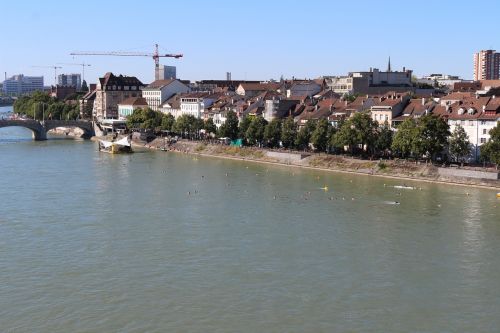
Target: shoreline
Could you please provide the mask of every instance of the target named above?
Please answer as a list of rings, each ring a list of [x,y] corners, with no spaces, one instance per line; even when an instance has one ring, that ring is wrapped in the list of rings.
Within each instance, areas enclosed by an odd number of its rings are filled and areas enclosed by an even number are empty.
[[[218,153],[206,153],[198,151],[183,150],[177,149],[169,149],[162,152],[180,153],[211,158],[210,157],[239,161],[246,161],[263,164],[279,166],[283,166],[327,172],[335,172],[347,174],[377,177],[388,179],[403,180],[437,184],[470,187],[500,191],[500,180],[497,185],[478,184],[465,182],[434,179],[430,179],[422,177],[417,177],[398,175],[389,175],[377,173],[360,172],[360,171],[340,169],[317,166],[306,165],[276,161],[265,160],[261,158],[255,158],[240,156],[234,156]],[[134,147],[138,147],[149,150],[154,150],[159,151],[160,147],[155,147],[147,144],[143,144],[136,142],[131,143]]]

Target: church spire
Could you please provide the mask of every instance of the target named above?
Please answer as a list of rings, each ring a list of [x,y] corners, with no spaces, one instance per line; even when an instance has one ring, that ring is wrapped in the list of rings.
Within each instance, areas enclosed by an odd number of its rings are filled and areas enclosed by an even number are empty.
[[[391,66],[390,57],[389,55],[387,70],[387,72],[391,72]]]

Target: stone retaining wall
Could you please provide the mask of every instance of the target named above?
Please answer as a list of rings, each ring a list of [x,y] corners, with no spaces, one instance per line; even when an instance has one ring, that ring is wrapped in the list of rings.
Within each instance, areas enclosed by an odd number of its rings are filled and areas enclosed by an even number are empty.
[[[480,171],[463,169],[449,168],[438,168],[438,172],[440,176],[451,178],[454,177],[471,178],[478,179],[482,179],[499,180],[500,176],[498,172],[494,172]]]

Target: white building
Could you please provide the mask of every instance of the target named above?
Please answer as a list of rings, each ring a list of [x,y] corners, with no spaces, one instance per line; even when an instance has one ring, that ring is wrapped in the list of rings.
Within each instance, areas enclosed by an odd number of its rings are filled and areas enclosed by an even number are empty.
[[[170,79],[168,80],[157,80],[152,83],[143,89],[142,94],[146,100],[150,108],[155,111],[160,111],[160,107],[165,101],[171,97],[176,94],[189,92],[190,88],[178,80],[174,79]]]
[[[446,115],[448,119],[448,123],[450,127],[450,132],[454,131],[456,127],[461,126],[467,134],[472,147],[472,151],[468,161],[478,161],[480,153],[480,146],[485,143],[490,139],[489,131],[498,125],[500,118],[500,98],[492,97],[479,97],[467,98],[457,102],[443,106],[442,114]]]
[[[19,74],[7,79],[3,82],[3,90],[4,94],[9,95],[13,95],[17,96],[25,94],[29,94],[35,91],[44,91],[44,80],[43,76],[24,76],[23,74]]]
[[[211,106],[218,97],[218,96],[207,93],[200,92],[196,93],[184,94],[180,96],[180,111],[173,115],[176,118],[184,114],[191,115],[197,118],[204,118],[204,112],[205,108]]]

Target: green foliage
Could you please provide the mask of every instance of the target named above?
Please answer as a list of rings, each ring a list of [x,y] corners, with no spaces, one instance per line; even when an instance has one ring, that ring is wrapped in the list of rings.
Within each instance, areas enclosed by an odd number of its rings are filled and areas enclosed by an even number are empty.
[[[327,145],[328,145],[328,141],[329,127],[332,126],[328,123],[327,119],[320,119],[317,123],[317,124],[314,130],[311,134],[310,140],[314,147],[316,151],[326,151]]]
[[[471,150],[468,136],[463,127],[462,128],[459,124],[452,133],[449,139],[449,151],[451,155],[457,162],[462,161],[463,163],[463,158],[469,155]]]
[[[236,113],[233,111],[228,111],[226,115],[226,121],[219,127],[219,131],[218,135],[221,137],[228,137],[232,140],[238,138],[239,131],[238,126],[238,119]]]
[[[355,113],[354,116],[346,120],[335,135],[333,141],[333,145],[337,147],[342,148],[347,146],[350,150],[352,155],[354,152],[354,148],[358,146],[365,148],[370,151],[372,151],[375,145],[375,139],[377,135],[378,124],[372,120],[369,114],[363,113]]]
[[[424,115],[416,121],[412,119],[407,119],[399,126],[394,138],[392,145],[392,149],[397,152],[403,157],[414,156],[420,158],[425,155],[434,161],[436,155],[444,150],[448,143],[449,127],[445,120],[435,115]]]
[[[139,127],[145,129],[160,130],[172,130],[174,122],[174,117],[170,114],[164,114],[160,112],[151,110],[150,108],[141,109],[143,108],[139,108],[134,110],[132,114],[127,117],[127,127],[132,128]]]
[[[404,121],[398,128],[396,133],[395,133],[391,147],[393,151],[397,152],[399,154],[404,158],[408,157],[412,154],[415,143],[416,138],[418,133],[416,124],[414,120],[409,118]]]
[[[78,104],[73,103],[73,104],[61,102],[51,97],[47,93],[37,91],[30,96],[23,96],[16,100],[14,107],[14,112],[18,114],[23,114],[31,118],[40,120],[43,119],[75,119],[79,117],[79,111]]]
[[[264,134],[264,138],[267,142],[268,147],[278,147],[280,142],[281,134],[282,124],[280,119],[275,119],[268,123],[265,127]]]
[[[162,130],[168,131],[172,131],[172,128],[175,122],[175,119],[173,115],[169,113],[168,114],[164,114],[161,120],[161,122],[160,126]]]
[[[208,118],[204,123],[203,125],[203,129],[205,130],[207,134],[211,133],[215,133],[214,134],[217,132],[217,128],[215,124],[214,123],[212,118]]]
[[[311,120],[310,120],[306,122],[306,124],[299,130],[295,143],[296,147],[300,149],[307,149],[309,146],[311,135],[314,130],[316,126],[316,125],[315,121]]]
[[[197,118],[192,115],[184,114],[178,117],[172,127],[172,130],[177,133],[181,134],[182,137],[197,138],[199,135],[199,130],[203,129],[204,123],[202,119]]]
[[[482,161],[489,161],[495,164],[497,168],[500,166],[500,123],[497,123],[497,126],[489,131],[490,139],[489,141],[482,145],[480,151]]]
[[[238,134],[239,138],[247,139],[246,138],[246,132],[252,121],[252,120],[250,117],[246,116],[245,115],[241,121],[240,120],[239,126],[239,130]]]
[[[82,81],[81,90],[83,92],[88,92],[89,90],[89,88],[88,88],[86,80],[84,80]]]
[[[418,128],[417,139],[415,143],[415,151],[419,157],[425,154],[431,159],[434,160],[436,155],[444,150],[448,142],[448,136],[450,135],[449,126],[445,120],[437,115],[429,114],[430,115],[425,115],[418,119],[417,128]]]
[[[384,125],[379,127],[378,130],[375,141],[374,146],[375,150],[379,152],[385,153],[386,151],[391,149],[391,147],[393,139],[393,132],[390,127],[387,121]]]
[[[282,125],[281,138],[282,143],[285,148],[292,148],[294,147],[297,136],[297,126],[295,122],[294,121],[293,117],[289,116],[291,117],[286,118]]]
[[[257,117],[253,118],[251,123],[248,129],[247,130],[246,135],[247,141],[251,144],[261,144],[264,138],[264,133],[267,122],[264,118],[260,117]]]

